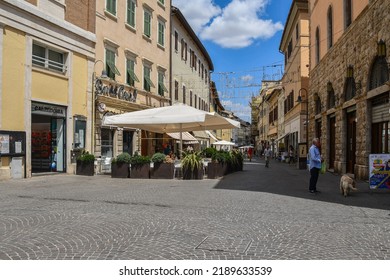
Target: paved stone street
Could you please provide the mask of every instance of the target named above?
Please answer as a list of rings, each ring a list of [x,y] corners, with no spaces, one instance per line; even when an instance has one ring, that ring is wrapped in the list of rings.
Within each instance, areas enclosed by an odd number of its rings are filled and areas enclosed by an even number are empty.
[[[286,164],[271,162],[271,168],[265,168],[262,160],[246,162],[244,171],[229,175],[220,180],[202,180],[198,181],[114,179],[103,175],[90,177],[67,175],[42,176],[29,179],[0,182],[0,259],[212,259],[390,259],[390,192],[384,191],[369,192],[367,182],[358,182],[359,191],[346,198],[341,196],[338,189],[339,176],[328,173],[320,176],[318,187],[323,193],[315,195],[308,192],[309,173],[305,170],[298,170]]]

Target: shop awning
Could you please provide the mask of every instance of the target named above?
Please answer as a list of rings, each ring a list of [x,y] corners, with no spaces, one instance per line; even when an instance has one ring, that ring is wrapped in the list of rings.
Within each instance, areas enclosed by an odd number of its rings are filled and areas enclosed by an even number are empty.
[[[182,132],[182,140],[185,141],[190,141],[196,143],[198,143],[198,140],[188,132]],[[175,132],[173,133],[167,133],[168,136],[177,140],[180,140],[180,134],[179,132]]]
[[[218,140],[215,135],[211,132],[207,130],[205,132],[213,139],[216,141],[218,141]]]
[[[209,139],[211,137],[204,131],[193,131],[194,136],[197,138]]]

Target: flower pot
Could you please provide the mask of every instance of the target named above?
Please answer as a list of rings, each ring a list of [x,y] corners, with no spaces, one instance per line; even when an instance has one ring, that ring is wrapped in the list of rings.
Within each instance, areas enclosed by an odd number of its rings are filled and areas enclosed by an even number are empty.
[[[152,171],[151,172],[151,178],[154,179],[173,179],[174,177],[174,163],[154,163],[154,167]]]
[[[130,168],[130,178],[150,178],[150,164],[148,163],[144,164],[132,164]]]
[[[199,180],[203,179],[204,174],[204,170],[202,165],[200,168],[192,170],[189,168],[183,168],[183,180]]]
[[[114,178],[129,178],[130,174],[130,168],[129,170],[130,165],[127,163],[112,163],[111,166],[111,177]]]
[[[94,174],[94,162],[86,162],[78,160],[77,159],[76,166],[76,175],[91,176],[95,175]]]
[[[219,177],[221,172],[220,170],[221,168],[221,164],[216,162],[209,162],[207,166],[207,178],[210,179],[215,179]]]

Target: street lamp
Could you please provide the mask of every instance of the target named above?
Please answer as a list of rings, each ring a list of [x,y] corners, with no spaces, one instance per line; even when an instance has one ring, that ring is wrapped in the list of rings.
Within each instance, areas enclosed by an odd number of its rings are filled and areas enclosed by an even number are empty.
[[[108,78],[107,73],[104,69],[105,64],[104,63],[102,60],[96,60],[93,67],[92,80],[92,111],[91,130],[91,154],[94,154],[94,142],[95,134],[94,136],[95,130],[95,104],[96,100],[95,93],[96,79],[99,78]],[[98,62],[100,62],[103,64],[103,68],[102,73],[100,77],[96,77],[95,68],[95,67]]]
[[[308,153],[309,149],[309,135],[308,137],[309,131],[309,108],[308,93],[306,89],[305,88],[301,88],[298,93],[297,101],[295,102],[302,103],[306,103],[306,153]],[[302,100],[301,91],[304,91],[306,96],[305,100]]]

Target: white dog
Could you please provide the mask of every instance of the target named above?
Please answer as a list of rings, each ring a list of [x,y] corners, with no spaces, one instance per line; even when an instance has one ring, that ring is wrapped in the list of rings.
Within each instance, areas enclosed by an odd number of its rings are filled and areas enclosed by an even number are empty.
[[[340,180],[340,190],[341,194],[346,198],[350,191],[351,190],[357,191],[357,189],[355,186],[355,180],[347,175],[343,175]]]

